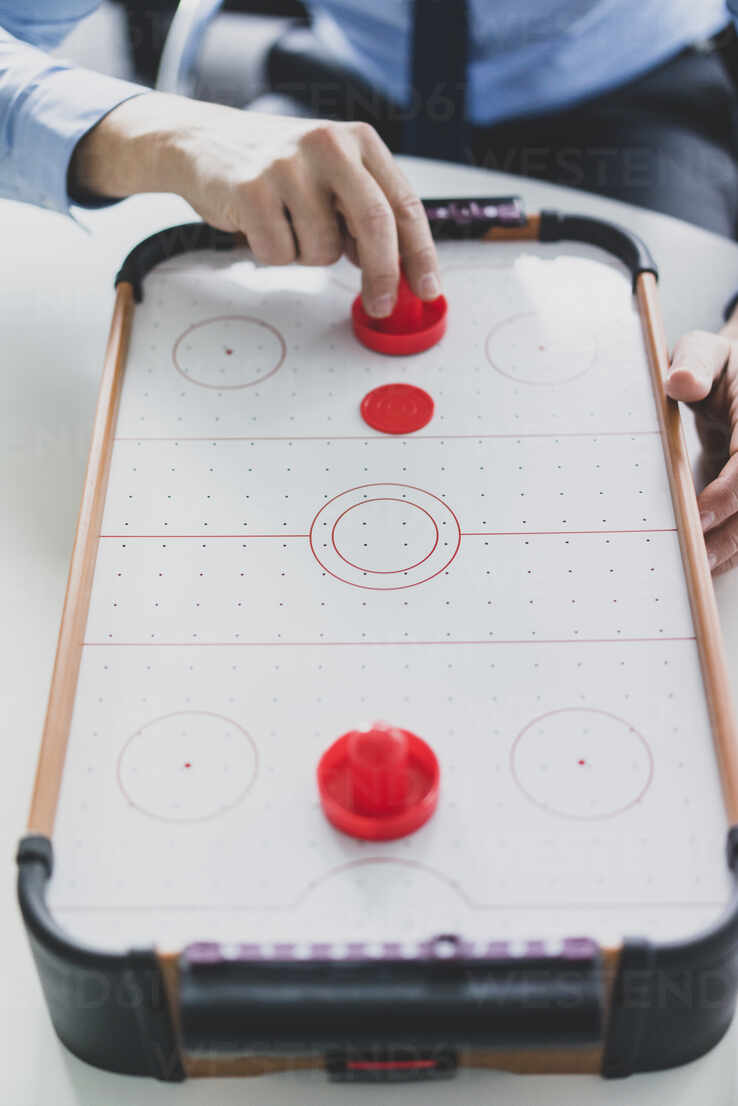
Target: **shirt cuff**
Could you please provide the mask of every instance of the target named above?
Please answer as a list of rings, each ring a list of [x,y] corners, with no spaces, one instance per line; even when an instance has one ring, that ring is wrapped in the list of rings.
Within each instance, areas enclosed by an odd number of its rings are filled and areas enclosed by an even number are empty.
[[[68,174],[71,158],[80,139],[111,111],[129,98],[149,92],[149,88],[84,69],[58,67],[47,74],[28,95],[18,113],[11,156],[16,165],[18,198],[61,213],[69,213],[71,204],[92,207],[117,202],[111,199],[90,197],[72,199],[68,192]]]

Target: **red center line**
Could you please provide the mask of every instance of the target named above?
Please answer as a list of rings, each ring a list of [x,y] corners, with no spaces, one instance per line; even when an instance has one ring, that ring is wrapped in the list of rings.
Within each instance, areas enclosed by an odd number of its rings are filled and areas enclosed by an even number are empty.
[[[274,539],[285,538],[308,539],[310,534],[284,533],[256,533],[247,531],[237,534],[221,534],[204,531],[199,533],[182,534],[164,533],[139,534],[135,533],[100,533],[99,539],[121,539],[125,538],[136,539],[198,539],[202,538],[217,539],[230,539],[257,538]],[[661,533],[677,533],[677,527],[664,528],[616,529],[583,530],[509,531],[461,531],[461,537],[482,536],[486,537],[509,536],[550,536]]]
[[[584,530],[557,530],[535,531],[530,530],[522,531],[481,531],[477,532],[461,531],[462,537],[481,536],[538,536],[620,534],[657,533],[667,533],[678,532],[676,527],[669,528],[614,529]]]
[[[287,538],[308,539],[310,534],[282,533],[276,533],[272,534],[262,533],[220,534],[204,531],[199,533],[183,534],[168,533],[150,534],[120,533],[99,533],[99,539],[194,539],[234,539],[255,538],[276,539]]]
[[[618,644],[697,641],[695,635],[622,638],[517,639],[441,640],[363,641],[195,641],[146,641],[142,642],[122,641],[82,641],[84,647],[165,647],[169,648],[214,647],[290,647],[405,646],[494,646],[572,644],[577,645],[600,644]]]

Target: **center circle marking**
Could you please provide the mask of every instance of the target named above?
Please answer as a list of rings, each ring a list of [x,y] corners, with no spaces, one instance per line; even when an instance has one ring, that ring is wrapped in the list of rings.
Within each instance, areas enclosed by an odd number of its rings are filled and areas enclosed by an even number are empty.
[[[326,501],[313,518],[309,533],[310,550],[323,571],[341,582],[366,590],[400,590],[424,583],[445,572],[457,555],[461,542],[460,524],[452,508],[440,497],[417,486],[391,482],[360,485],[341,492]],[[406,510],[399,526],[410,525],[408,540],[402,542],[411,549],[412,562],[405,567],[393,567],[393,555],[391,545],[387,562],[376,562],[384,532],[373,532],[373,553],[365,555],[369,562],[362,565],[363,555],[356,552],[356,542],[369,549],[371,544],[359,532],[359,527],[369,526],[372,514],[381,506],[392,511],[400,507]],[[362,519],[358,507],[368,508],[370,516]],[[422,533],[418,533],[418,525],[422,526]]]
[[[387,575],[411,571],[427,561],[435,551],[438,545],[440,537],[438,525],[428,510],[416,503],[395,497],[376,497],[363,500],[348,507],[339,515],[332,527],[331,536],[333,547],[338,555],[346,564],[363,572],[367,572],[379,575]],[[433,530],[433,541],[430,549],[424,556],[408,566],[392,569],[378,569],[359,564],[349,559],[340,549],[336,537],[336,530],[349,513],[373,503],[397,503],[420,512],[429,520]]]

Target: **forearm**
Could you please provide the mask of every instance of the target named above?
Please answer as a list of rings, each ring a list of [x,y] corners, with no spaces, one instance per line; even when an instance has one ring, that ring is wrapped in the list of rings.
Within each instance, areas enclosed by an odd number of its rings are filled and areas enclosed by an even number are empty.
[[[315,127],[315,122],[244,111],[174,95],[151,92],[117,106],[81,139],[71,160],[69,178],[71,193],[113,199],[144,192],[175,192],[191,202],[205,217],[229,230],[234,220],[228,217],[229,198],[233,190],[243,187],[264,172],[274,157],[294,154],[302,134]]]
[[[110,198],[122,198],[141,192],[179,191],[183,182],[178,170],[178,149],[185,133],[197,125],[205,106],[183,98],[150,92],[122,103],[108,114],[81,139],[74,152],[69,168],[69,187],[71,195]]]
[[[70,165],[70,185],[73,191],[106,198],[121,198],[141,192],[172,191],[194,200],[202,181],[198,166],[206,174],[215,165],[214,177],[233,185],[246,183],[264,171],[274,156],[293,153],[302,135],[316,126],[315,121],[244,111],[174,95],[150,92],[121,104],[99,121],[78,144]]]

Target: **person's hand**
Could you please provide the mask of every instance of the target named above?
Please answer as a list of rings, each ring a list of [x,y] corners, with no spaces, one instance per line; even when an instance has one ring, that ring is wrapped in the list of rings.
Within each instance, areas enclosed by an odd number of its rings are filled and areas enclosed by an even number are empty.
[[[441,291],[435,247],[421,202],[377,133],[369,125],[298,119],[243,111],[151,92],[125,102],[103,119],[78,145],[71,167],[71,187],[98,195],[116,197],[143,191],[173,191],[183,196],[205,220],[220,229],[243,232],[257,259],[276,266],[298,261],[307,265],[330,265],[345,253],[362,268],[362,296],[368,313],[378,317],[390,314],[395,301],[401,259],[412,289],[424,300],[434,299]]]
[[[689,333],[678,342],[674,351],[665,390],[670,397],[688,403],[695,414],[696,424],[703,450],[701,462],[704,491],[697,497],[710,567],[714,574],[721,574],[738,564],[738,310],[719,334],[697,331]]]

